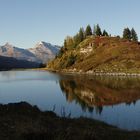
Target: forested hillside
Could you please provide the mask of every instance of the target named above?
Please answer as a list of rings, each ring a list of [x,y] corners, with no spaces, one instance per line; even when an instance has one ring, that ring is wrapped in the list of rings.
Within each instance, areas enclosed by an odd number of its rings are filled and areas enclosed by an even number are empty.
[[[136,31],[132,27],[131,31],[129,28],[125,28],[123,32],[123,36],[122,37],[118,36],[112,36],[105,30],[102,31],[99,25],[94,26],[94,27],[93,31],[90,26],[89,24],[84,31],[83,27],[82,29],[81,27],[79,31],[74,37],[67,37],[64,42],[64,46],[61,48],[60,52],[55,59],[48,64],[48,68],[50,69],[57,70],[69,70],[79,72],[132,72],[140,72],[140,47]]]

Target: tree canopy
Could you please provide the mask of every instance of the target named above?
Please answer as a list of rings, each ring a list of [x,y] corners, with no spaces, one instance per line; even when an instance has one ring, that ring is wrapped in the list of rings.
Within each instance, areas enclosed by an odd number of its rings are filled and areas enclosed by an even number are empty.
[[[106,30],[103,30],[103,32],[102,36],[109,36]]]
[[[131,40],[131,32],[129,28],[127,27],[128,28],[124,28],[123,33],[123,38],[126,39]]]
[[[99,24],[98,24],[94,26],[94,34],[97,36],[101,36],[102,34],[101,28],[100,28]]]
[[[89,24],[86,28],[85,35],[86,37],[92,35],[92,30]]]
[[[127,27],[128,28],[124,28],[123,33],[123,38],[126,39],[134,41],[138,41],[138,37],[136,32],[133,27],[131,30]]]
[[[133,27],[131,30],[131,37],[132,41],[138,41],[138,37],[136,32]]]
[[[97,25],[95,25],[93,30],[92,30],[90,25],[87,25],[86,29],[85,30],[82,26],[79,30],[74,36],[67,36],[65,40],[64,41],[64,46],[65,50],[62,51],[63,54],[63,51],[70,49],[74,49],[76,47],[87,37],[92,35],[97,36],[110,36],[106,30],[104,28],[103,33],[99,25],[98,23]],[[126,39],[134,41],[138,41],[138,36],[135,30],[134,29],[133,27],[131,30],[127,27],[128,28],[124,28],[123,33],[123,38]]]

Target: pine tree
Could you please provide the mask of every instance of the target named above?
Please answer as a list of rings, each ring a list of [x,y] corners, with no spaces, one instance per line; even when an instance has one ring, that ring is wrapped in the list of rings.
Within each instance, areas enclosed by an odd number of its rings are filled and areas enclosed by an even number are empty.
[[[68,49],[69,49],[73,48],[75,44],[74,45],[74,41],[73,37],[69,36],[67,36],[64,42],[64,47]]]
[[[94,28],[94,32],[96,36],[101,36],[102,34],[101,29],[98,23]]]
[[[106,30],[104,30],[102,35],[105,36],[109,36]]]
[[[78,32],[74,37],[74,39],[73,37],[74,41],[75,47],[81,42],[81,40]]]
[[[138,37],[136,32],[133,27],[131,30],[131,37],[132,41],[138,41]]]
[[[89,24],[86,28],[85,35],[86,37],[92,35],[92,30]]]
[[[93,35],[96,35],[96,25],[94,25],[93,31]]]
[[[123,38],[126,39],[131,40],[131,32],[129,28],[125,28],[123,32]]]
[[[82,28],[80,28],[79,33],[79,39],[81,43],[84,39],[84,29]]]
[[[64,46],[66,49],[67,45],[67,42],[65,38],[64,42]]]

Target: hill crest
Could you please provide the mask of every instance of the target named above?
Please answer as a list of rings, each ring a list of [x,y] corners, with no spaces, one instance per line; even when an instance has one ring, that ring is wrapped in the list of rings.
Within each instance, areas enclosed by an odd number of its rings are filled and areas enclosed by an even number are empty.
[[[95,36],[90,36],[85,39],[78,45],[74,48],[72,47],[67,48],[63,47],[60,52],[56,59],[55,59],[49,63],[48,67],[49,69],[60,70],[60,71],[65,70],[70,70],[78,72],[89,72],[87,71],[96,72],[140,72],[140,45],[139,43],[134,41],[130,41],[126,39],[123,39],[119,37],[115,37]]]

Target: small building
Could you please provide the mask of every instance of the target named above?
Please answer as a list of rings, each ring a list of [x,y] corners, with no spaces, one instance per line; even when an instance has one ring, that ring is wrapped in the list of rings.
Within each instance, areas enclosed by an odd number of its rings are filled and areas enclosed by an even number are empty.
[[[89,43],[89,47],[93,47],[95,44],[96,43],[93,42]]]

